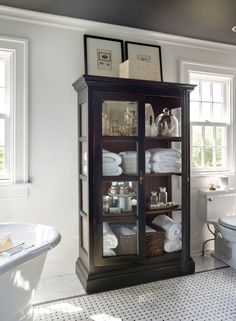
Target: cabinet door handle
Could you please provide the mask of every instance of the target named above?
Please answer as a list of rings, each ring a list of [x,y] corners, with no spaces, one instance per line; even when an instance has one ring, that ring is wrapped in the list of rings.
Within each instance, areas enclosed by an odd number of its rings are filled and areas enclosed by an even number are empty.
[[[208,201],[211,202],[213,201],[212,198],[208,198]]]

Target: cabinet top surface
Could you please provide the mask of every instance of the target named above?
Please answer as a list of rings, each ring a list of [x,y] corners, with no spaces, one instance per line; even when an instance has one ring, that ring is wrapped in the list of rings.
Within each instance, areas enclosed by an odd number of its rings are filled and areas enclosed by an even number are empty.
[[[135,79],[120,78],[112,77],[95,76],[89,75],[84,75],[78,79],[74,84],[73,82],[73,88],[74,86],[75,90],[79,90],[87,86],[95,87],[96,86],[122,86],[143,87],[141,88],[148,87],[153,87],[161,89],[168,88],[183,89],[191,91],[196,87],[196,85],[181,83],[166,82],[158,81],[143,80]]]

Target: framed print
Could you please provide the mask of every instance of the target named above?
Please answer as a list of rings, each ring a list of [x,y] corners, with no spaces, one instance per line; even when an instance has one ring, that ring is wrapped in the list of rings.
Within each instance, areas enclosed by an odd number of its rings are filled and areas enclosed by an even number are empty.
[[[90,75],[95,75],[113,77],[119,77],[119,64],[123,62],[124,58],[123,45],[123,41],[116,39],[101,37],[88,35],[84,35],[84,45],[85,67],[85,74]]]
[[[125,44],[126,55],[126,59],[137,60],[149,62],[157,65],[158,71],[158,80],[163,81],[162,65],[161,54],[161,47],[156,45],[146,44],[139,43],[126,41]]]

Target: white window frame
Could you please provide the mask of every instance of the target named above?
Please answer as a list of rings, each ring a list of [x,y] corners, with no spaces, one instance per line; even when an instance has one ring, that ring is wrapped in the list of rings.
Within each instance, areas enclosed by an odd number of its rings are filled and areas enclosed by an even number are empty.
[[[11,60],[10,64],[11,68],[9,74],[11,79],[9,96],[10,98],[10,129],[9,154],[10,160],[9,177],[0,177],[0,199],[23,198],[28,196],[28,118],[28,39],[18,39],[0,36],[0,52],[4,52],[9,55]]]
[[[224,175],[230,175],[235,173],[235,146],[236,142],[235,133],[235,114],[234,110],[235,106],[235,86],[236,68],[216,65],[212,65],[195,62],[181,61],[180,64],[180,74],[181,82],[190,83],[190,73],[202,74],[211,75],[215,75],[228,80],[230,85],[230,89],[229,98],[230,109],[227,122],[228,122],[228,134],[227,138],[228,154],[227,152],[228,166],[224,169],[222,168],[218,170],[212,169],[198,169],[192,167],[192,138],[190,135],[190,141],[191,145],[190,149],[191,175],[194,176],[204,175],[206,176],[226,174]],[[222,123],[213,122],[209,122],[209,126],[220,126]],[[192,125],[203,124],[203,122],[199,122],[195,122],[189,123],[192,129]]]

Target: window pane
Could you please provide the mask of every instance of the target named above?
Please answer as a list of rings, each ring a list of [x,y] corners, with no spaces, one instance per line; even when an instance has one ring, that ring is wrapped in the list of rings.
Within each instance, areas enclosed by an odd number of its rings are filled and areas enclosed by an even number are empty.
[[[222,167],[223,163],[223,152],[222,148],[216,148],[216,167]]]
[[[223,102],[223,84],[219,82],[215,83],[213,83],[213,101],[216,102]]]
[[[213,167],[213,148],[205,148],[204,153],[204,166],[207,167]]]
[[[192,134],[193,146],[201,146],[205,145],[203,143],[202,126],[193,126],[192,129]]]
[[[4,113],[5,111],[5,88],[0,88],[0,113]]]
[[[211,103],[202,103],[202,120],[205,121],[207,120],[210,121],[212,117],[211,116]]]
[[[5,87],[5,61],[1,59],[0,60],[0,87]]]
[[[193,147],[192,162],[194,168],[197,168],[202,167],[202,148],[198,147]]]
[[[226,146],[226,128],[224,127],[216,127],[216,145],[219,145]]]
[[[191,92],[190,96],[190,100],[195,100],[199,101],[200,99],[200,95],[199,86],[200,82],[195,80],[191,80],[191,84],[197,85],[197,87],[195,87],[195,89]]]
[[[4,148],[2,147],[0,147],[0,172],[4,170]]]
[[[210,92],[211,85],[210,81],[202,81],[202,101],[210,101],[211,99],[211,90]]]
[[[215,146],[213,145],[215,145],[214,134],[214,127],[212,126],[206,126],[205,129],[205,145]]]
[[[201,116],[200,109],[200,103],[198,102],[191,102],[190,107],[190,120],[193,121],[200,121],[200,114]]]
[[[224,122],[225,120],[225,113],[223,113],[223,107],[221,103],[214,103],[213,106],[213,121],[218,122]]]

